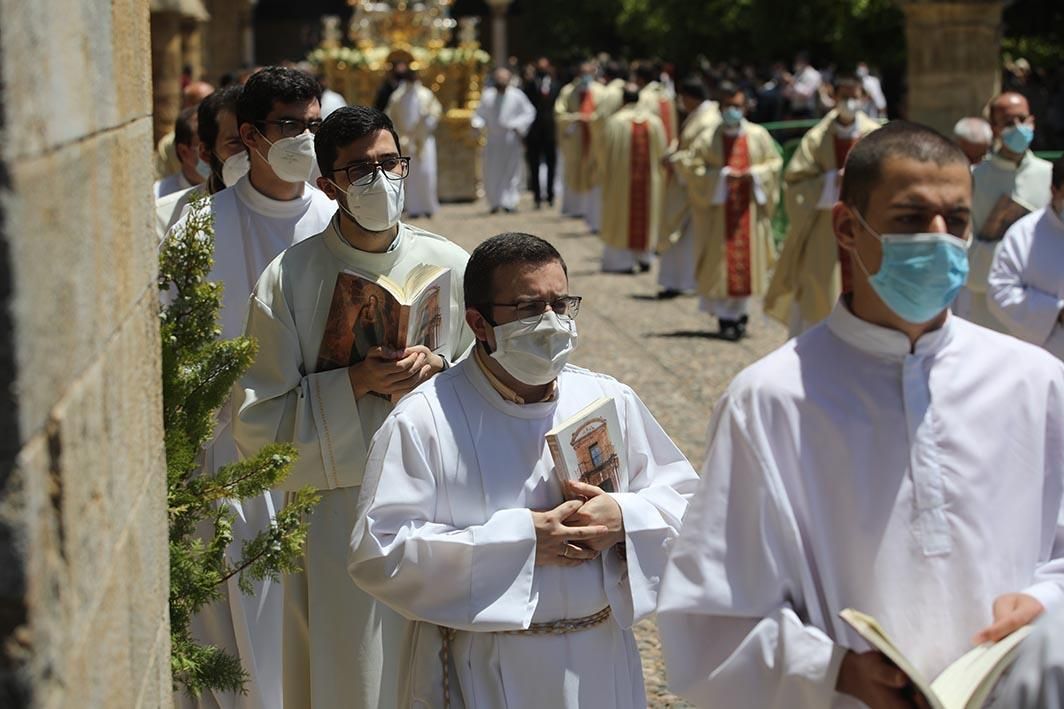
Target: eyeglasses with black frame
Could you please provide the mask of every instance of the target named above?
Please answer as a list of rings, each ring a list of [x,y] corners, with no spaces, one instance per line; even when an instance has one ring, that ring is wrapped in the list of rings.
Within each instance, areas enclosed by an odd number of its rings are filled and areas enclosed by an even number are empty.
[[[519,320],[541,317],[545,314],[548,308],[561,318],[568,320],[572,320],[578,315],[582,296],[566,296],[553,301],[525,301],[517,303],[489,303],[490,307],[512,309]]]
[[[377,172],[379,169],[386,178],[394,181],[406,178],[409,173],[410,157],[402,156],[386,157],[379,161],[358,161],[333,170],[333,174],[341,172],[345,173],[349,183],[356,186],[363,186],[375,182]]]
[[[306,121],[298,119],[284,119],[280,120],[270,119],[255,121],[255,125],[261,130],[263,126],[272,125],[279,127],[282,137],[286,138],[295,137],[301,134],[305,131],[309,131],[312,134],[316,134],[323,123],[322,119],[311,119]]]

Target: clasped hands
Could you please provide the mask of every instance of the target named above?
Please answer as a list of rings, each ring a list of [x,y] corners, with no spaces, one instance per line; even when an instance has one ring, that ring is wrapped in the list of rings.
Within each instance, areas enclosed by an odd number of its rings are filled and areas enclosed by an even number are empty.
[[[601,552],[624,540],[624,525],[620,506],[612,497],[597,487],[580,482],[571,481],[564,484],[566,494],[579,499],[571,499],[550,510],[531,512],[536,535],[536,557],[535,562],[537,566],[552,565],[567,567],[575,566],[598,557]]]
[[[444,368],[443,358],[422,345],[415,345],[400,351],[378,346],[370,350],[364,360],[348,367],[348,375],[356,400],[360,399],[368,393],[373,392],[396,399],[404,395]]]
[[[926,709],[930,706],[925,697],[916,688],[908,676],[894,665],[887,657],[878,651],[859,652],[847,651],[842,661],[836,683],[836,691],[856,697],[873,709],[908,709],[914,707]],[[993,622],[974,636],[971,641],[977,645],[987,642],[997,642],[1035,619],[1045,610],[1040,601],[1029,595],[1021,593],[1007,593],[997,598],[993,605]]]

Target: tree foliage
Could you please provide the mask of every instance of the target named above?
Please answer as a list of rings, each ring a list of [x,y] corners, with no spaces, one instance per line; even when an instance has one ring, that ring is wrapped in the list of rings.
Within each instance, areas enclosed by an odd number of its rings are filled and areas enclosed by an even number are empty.
[[[190,620],[200,609],[220,598],[227,580],[235,577],[242,591],[250,593],[254,582],[294,571],[306,536],[306,516],[318,499],[310,488],[298,492],[278,514],[271,527],[244,543],[239,557],[231,559],[233,509],[229,503],[261,495],[284,480],[296,455],[293,446],[282,444],[267,446],[257,455],[213,472],[201,469],[202,449],[213,437],[219,409],[225,404],[232,386],[253,361],[258,345],[247,337],[219,341],[218,315],[223,287],[207,280],[214,258],[213,218],[206,195],[193,200],[184,227],[167,239],[160,254],[159,285],[164,294],[161,321],[164,430],[167,467],[169,524],[171,659],[174,681],[194,695],[208,689],[243,692],[247,676],[238,659],[211,645],[198,644],[189,631]]]

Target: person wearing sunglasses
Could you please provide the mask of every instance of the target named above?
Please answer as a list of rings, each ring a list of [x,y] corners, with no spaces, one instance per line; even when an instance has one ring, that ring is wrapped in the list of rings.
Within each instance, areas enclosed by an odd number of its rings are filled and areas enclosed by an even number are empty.
[[[261,272],[282,250],[326,228],[335,208],[327,196],[304,181],[310,173],[305,161],[307,136],[318,127],[320,85],[303,71],[280,67],[267,67],[250,76],[232,105],[229,94],[220,95],[218,120],[224,122],[226,109],[236,111],[225,131],[236,130],[244,147],[214,142],[215,154],[210,156],[212,194],[208,207],[213,218],[214,264],[208,279],[224,286],[219,318],[223,340],[242,335],[249,297]],[[233,578],[227,598],[207,608],[192,624],[200,639],[225,648],[239,658],[250,679],[247,683],[251,705],[273,709],[282,707],[281,627],[284,605],[280,586],[267,580],[254,583],[254,594],[244,595]],[[273,491],[252,500],[243,500],[233,523],[233,548],[239,550],[244,542],[267,528],[284,502],[284,492]],[[229,415],[221,415],[213,442],[205,449],[204,468],[210,472],[239,459]],[[183,229],[190,212],[187,208],[168,233]],[[241,176],[240,160],[246,146],[251,169]],[[226,693],[217,700],[224,706],[238,701],[238,695]],[[218,183],[219,169],[221,180],[236,179],[222,190]]]
[[[401,706],[618,709],[647,707],[639,655],[631,627],[654,609],[658,580],[697,479],[693,469],[632,389],[610,377],[567,364],[576,344],[581,298],[571,292],[563,257],[547,242],[531,234],[510,233],[493,236],[475,248],[465,273],[466,321],[477,339],[472,354],[401,401],[379,430],[371,448],[359,507],[363,511],[351,537],[349,572],[362,588],[415,622],[408,635],[407,654],[394,660],[409,668],[400,687]],[[619,472],[619,488],[609,492],[584,482],[559,482],[543,434],[604,396],[613,398],[620,423],[616,445],[625,447],[629,466]]]
[[[318,233],[286,250],[265,269],[251,300],[244,334],[259,342],[259,354],[234,392],[234,430],[239,447],[250,452],[277,441],[294,444],[300,454],[283,488],[293,490],[312,485],[322,498],[310,519],[301,572],[283,577],[287,608],[283,633],[285,705],[315,709],[394,707],[404,621],[352,584],[343,563],[355,516],[369,444],[396,401],[438,373],[468,349],[474,338],[463,320],[461,280],[469,254],[444,238],[401,222],[411,158],[400,153],[400,140],[389,117],[374,108],[355,106],[336,109],[324,122],[313,140],[321,177],[316,181],[333,207],[333,217]],[[431,345],[412,343],[398,347],[398,304],[366,293],[385,293],[376,283],[384,278],[400,284],[422,265],[440,266],[450,272],[439,292],[440,335]],[[359,352],[352,362],[335,368],[321,359],[326,332],[343,334],[331,339]],[[341,274],[359,273],[361,289],[353,294],[339,287]],[[332,321],[334,292],[351,307],[340,312],[344,323]],[[351,344],[356,337],[365,343],[365,352]]]

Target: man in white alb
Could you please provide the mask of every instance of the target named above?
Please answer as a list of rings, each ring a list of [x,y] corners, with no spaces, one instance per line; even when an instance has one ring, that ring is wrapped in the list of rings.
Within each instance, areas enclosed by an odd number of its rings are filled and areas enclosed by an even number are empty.
[[[1050,200],[1051,163],[1032,154],[1029,148],[1034,136],[1035,121],[1026,98],[1019,93],[1005,92],[994,99],[990,106],[990,123],[997,144],[993,153],[973,168],[972,222],[974,239],[971,248],[971,271],[967,284],[961,290],[953,307],[958,315],[983,326],[1003,332],[1005,328],[991,310],[988,300],[988,275],[993,258],[1005,230],[1026,213],[1043,208]]]
[[[978,642],[997,639],[1064,603],[1064,528],[1058,520],[1064,484],[1064,365],[1041,349],[952,316],[947,307],[966,275],[971,223],[971,185],[967,159],[956,145],[930,128],[898,121],[865,136],[849,153],[840,201],[832,210],[835,235],[854,260],[853,294],[841,298],[828,318],[739,374],[714,410],[703,477],[665,571],[658,614],[671,687],[700,706],[782,708],[917,707],[910,681],[884,655],[873,651],[838,616],[847,606],[874,616],[923,677],[933,677]]]
[[[1052,166],[1051,202],[1046,207],[1020,219],[1006,233],[994,257],[989,276],[989,304],[992,312],[1005,326],[1010,334],[1042,347],[1064,361],[1064,231],[1064,158],[1059,158]]]
[[[315,147],[322,176],[317,183],[340,208],[321,232],[284,251],[270,263],[257,283],[250,302],[245,334],[259,341],[259,354],[234,391],[234,436],[241,451],[250,453],[273,441],[293,443],[300,454],[283,489],[317,488],[322,498],[312,514],[302,561],[303,572],[284,576],[284,706],[312,709],[396,707],[397,658],[404,630],[403,619],[353,586],[344,565],[370,441],[398,398],[443,369],[469,347],[473,339],[462,318],[461,280],[468,254],[446,239],[400,222],[408,160],[399,154],[399,138],[386,115],[375,109],[357,106],[336,109],[317,132]],[[450,327],[441,332],[434,352],[420,343],[401,350],[372,342],[350,365],[331,369],[318,363],[339,273],[350,271],[403,284],[413,269],[426,264],[450,269],[450,300],[439,302],[440,311],[448,310]],[[360,304],[379,307],[369,295]]]
[[[697,477],[692,468],[632,390],[612,378],[565,364],[576,342],[575,318],[580,299],[570,294],[564,261],[551,244],[528,234],[500,234],[480,244],[471,256],[465,278],[466,319],[478,339],[472,354],[404,399],[383,425],[371,448],[358,523],[351,538],[350,573],[361,587],[414,621],[402,658],[401,706],[522,708],[641,709],[646,706],[639,655],[630,626],[653,611],[659,579]],[[543,435],[557,424],[606,395],[616,401],[629,468],[613,494],[577,481],[560,485]]]
[[[390,96],[385,112],[392,121],[402,142],[401,148],[404,154],[411,158],[410,172],[404,184],[406,192],[405,200],[407,214],[412,218],[433,216],[439,208],[437,192],[437,154],[435,134],[442,112],[442,105],[430,89],[421,83],[416,72],[407,68],[399,77],[399,86]]]
[[[209,279],[224,284],[220,318],[222,339],[242,335],[249,295],[262,270],[279,252],[326,227],[335,207],[323,193],[306,183],[314,161],[313,134],[320,124],[319,85],[311,76],[293,69],[269,66],[252,75],[241,91],[235,108],[238,132],[249,153],[250,171],[235,184],[212,195],[210,203],[215,235],[215,261]],[[282,596],[277,583],[266,580],[255,584],[255,594],[243,595],[233,578],[228,587],[228,598],[204,611],[219,617],[203,619],[209,636],[201,638],[227,648],[238,655],[249,676],[248,695],[223,694],[217,701],[223,706],[280,708],[282,704],[281,640]],[[238,555],[242,542],[268,527],[284,497],[277,491],[237,504],[231,549]],[[239,459],[230,424],[229,410],[226,406],[220,413],[214,441],[205,451],[204,468],[210,472]],[[182,229],[188,211],[171,229]],[[260,357],[266,352],[260,341]],[[251,455],[259,448],[245,449]]]
[[[484,189],[491,213],[516,211],[523,185],[523,174],[524,166],[522,141],[536,117],[535,108],[521,90],[511,85],[511,71],[501,67],[493,72],[493,85],[485,89],[472,120],[473,128],[486,131],[486,141],[483,153],[483,175]]]

